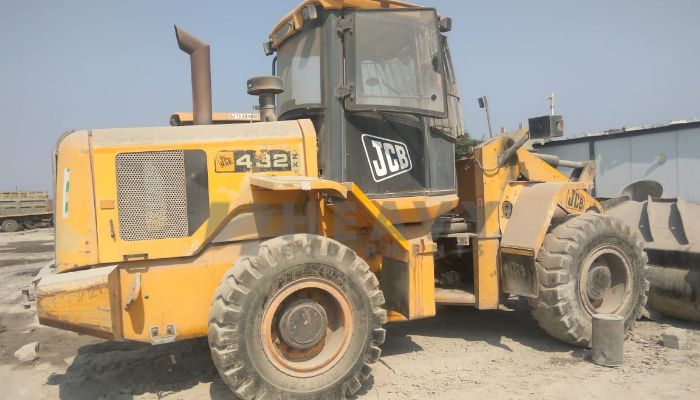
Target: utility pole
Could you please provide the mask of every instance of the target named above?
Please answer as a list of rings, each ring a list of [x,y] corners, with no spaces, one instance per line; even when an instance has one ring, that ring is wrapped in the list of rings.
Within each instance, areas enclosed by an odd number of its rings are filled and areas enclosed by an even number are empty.
[[[485,96],[478,98],[478,103],[480,108],[485,109],[490,138],[493,138],[490,115],[488,104],[488,102],[486,96]]]
[[[555,108],[554,103],[555,99],[555,95],[552,91],[549,95],[550,96],[545,97],[546,100],[549,100],[550,104],[550,115],[555,115]]]

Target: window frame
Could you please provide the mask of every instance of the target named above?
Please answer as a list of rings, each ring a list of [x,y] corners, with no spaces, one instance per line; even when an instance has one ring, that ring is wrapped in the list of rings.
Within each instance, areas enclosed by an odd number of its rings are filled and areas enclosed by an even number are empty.
[[[350,10],[345,13],[345,19],[352,19],[353,31],[344,35],[344,66],[344,77],[345,87],[349,89],[349,95],[345,97],[344,105],[346,110],[350,112],[357,111],[387,111],[401,113],[407,113],[435,118],[446,118],[448,113],[447,96],[447,84],[444,69],[442,53],[443,53],[443,43],[438,27],[438,16],[437,11],[433,8],[409,8],[403,9],[359,10]],[[442,88],[440,96],[442,97],[443,111],[437,111],[420,108],[380,104],[376,105],[368,104],[360,104],[356,103],[357,93],[356,76],[357,78],[356,61],[357,37],[354,32],[355,26],[355,16],[364,13],[394,13],[415,12],[418,11],[428,11],[433,14],[435,37],[435,42],[437,45],[437,64],[436,73],[440,76]]]
[[[275,75],[283,79],[283,85],[285,92],[281,95],[289,94],[292,83],[283,78],[280,66],[281,51],[287,46],[291,46],[294,42],[305,35],[316,35],[315,40],[319,41],[313,45],[318,48],[319,66],[319,73],[318,78],[320,91],[319,92],[319,102],[301,103],[296,103],[297,99],[296,95],[290,98],[293,102],[288,101],[283,105],[280,93],[276,97],[276,102],[279,116],[295,110],[322,109],[324,108],[325,91],[324,70],[326,66],[326,60],[324,59],[325,43],[324,33],[322,27],[318,24],[305,24],[303,29],[282,43],[277,51],[274,61],[274,71]]]

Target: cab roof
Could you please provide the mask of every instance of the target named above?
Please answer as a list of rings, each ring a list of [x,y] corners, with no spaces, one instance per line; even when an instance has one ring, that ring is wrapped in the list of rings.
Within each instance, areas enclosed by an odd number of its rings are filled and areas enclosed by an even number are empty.
[[[304,15],[309,12],[307,7],[314,7],[319,6],[326,10],[352,9],[363,10],[379,9],[398,8],[421,8],[422,6],[415,4],[401,1],[389,0],[305,0],[281,19],[274,27],[269,36],[269,40],[268,45],[270,50],[274,50],[287,39],[303,28],[304,22]]]

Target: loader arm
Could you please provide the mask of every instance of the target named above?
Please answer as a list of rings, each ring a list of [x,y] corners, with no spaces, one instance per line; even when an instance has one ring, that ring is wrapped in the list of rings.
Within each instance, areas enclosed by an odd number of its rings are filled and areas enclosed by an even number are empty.
[[[468,210],[476,221],[476,235],[473,239],[475,249],[473,259],[476,306],[483,309],[496,308],[499,304],[501,289],[509,293],[536,296],[536,274],[534,261],[549,227],[554,220],[590,211],[602,212],[603,208],[589,193],[592,187],[592,181],[573,181],[553,167],[523,147],[518,148],[511,157],[503,158],[503,154],[509,151],[516,142],[528,134],[526,129],[510,135],[502,135],[476,147],[472,159],[457,161],[459,195],[464,209]],[[504,267],[515,269],[507,275]]]

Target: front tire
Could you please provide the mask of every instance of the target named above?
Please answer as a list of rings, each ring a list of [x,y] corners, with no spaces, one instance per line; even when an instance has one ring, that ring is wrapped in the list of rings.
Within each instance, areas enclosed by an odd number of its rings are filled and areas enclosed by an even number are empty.
[[[646,302],[649,288],[647,258],[643,248],[643,242],[639,234],[620,220],[609,216],[597,214],[585,214],[570,218],[554,227],[546,236],[536,262],[539,284],[539,297],[529,300],[533,315],[542,329],[563,342],[584,347],[590,346],[593,314],[615,314],[624,317],[625,330],[630,330]]]
[[[368,265],[349,248],[329,238],[303,234],[276,238],[262,243],[255,256],[240,258],[224,276],[214,296],[209,316],[209,342],[214,363],[227,386],[241,399],[341,399],[351,396],[358,391],[371,372],[370,364],[378,359],[386,334],[381,325],[386,322],[386,312],[383,308],[384,298],[375,275],[369,269]]]
[[[7,232],[16,232],[20,230],[21,226],[16,220],[12,219],[7,219],[3,221],[1,225],[4,231]]]

